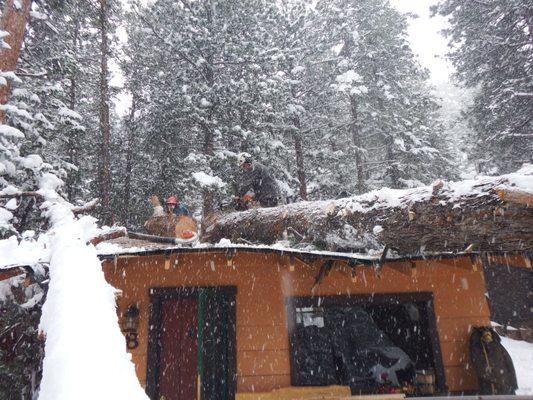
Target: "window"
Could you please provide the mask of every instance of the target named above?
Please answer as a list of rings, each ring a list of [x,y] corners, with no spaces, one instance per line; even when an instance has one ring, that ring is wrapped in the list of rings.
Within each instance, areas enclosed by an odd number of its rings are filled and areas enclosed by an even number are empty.
[[[387,393],[412,389],[415,382],[416,372],[420,370],[433,370],[435,367],[433,346],[429,328],[428,301],[400,301],[393,297],[386,301],[374,302],[368,301],[368,297],[358,298],[343,296],[332,296],[319,299],[309,298],[296,298],[288,300],[290,324],[291,358],[292,384],[303,386],[340,384],[350,386],[353,394],[366,393]]]

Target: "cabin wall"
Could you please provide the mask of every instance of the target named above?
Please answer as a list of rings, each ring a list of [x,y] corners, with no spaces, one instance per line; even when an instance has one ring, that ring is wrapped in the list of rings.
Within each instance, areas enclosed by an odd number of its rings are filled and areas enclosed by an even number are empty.
[[[106,277],[111,284],[123,292],[118,301],[119,312],[123,313],[130,304],[137,303],[140,311],[139,346],[131,352],[141,384],[146,385],[149,305],[149,289],[157,287],[233,285],[237,287],[237,392],[266,391],[290,385],[289,343],[284,299],[288,296],[309,296],[320,264],[305,264],[296,259],[269,254],[239,253],[229,262],[225,254],[186,254],[172,255],[168,260],[163,256],[147,256],[124,258],[103,263]],[[485,325],[489,323],[489,311],[485,297],[485,283],[480,266],[473,265],[468,257],[426,261],[386,263],[378,277],[370,267],[358,267],[356,275],[352,276],[348,267],[340,262],[323,280],[315,294],[322,295],[385,293],[399,293],[423,291],[433,293],[435,313],[447,386],[450,391],[468,391],[477,389],[477,383],[468,359],[468,345],[469,331],[472,325]]]

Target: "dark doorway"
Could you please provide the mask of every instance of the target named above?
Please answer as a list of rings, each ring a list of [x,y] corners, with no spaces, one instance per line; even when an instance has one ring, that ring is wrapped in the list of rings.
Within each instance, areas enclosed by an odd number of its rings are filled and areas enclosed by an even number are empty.
[[[236,359],[235,355],[236,327],[235,299],[236,287],[182,287],[151,289],[150,294],[151,301],[148,355],[147,392],[151,400],[158,400],[163,396],[168,400],[191,400],[195,399],[212,400],[234,399],[236,386]]]
[[[434,317],[431,293],[412,294],[356,296],[295,297],[287,299],[291,355],[291,380],[293,385],[302,386],[342,384],[350,386],[353,394],[386,393],[390,390],[402,390],[414,385],[417,371],[434,371],[437,392],[445,392],[444,376]]]

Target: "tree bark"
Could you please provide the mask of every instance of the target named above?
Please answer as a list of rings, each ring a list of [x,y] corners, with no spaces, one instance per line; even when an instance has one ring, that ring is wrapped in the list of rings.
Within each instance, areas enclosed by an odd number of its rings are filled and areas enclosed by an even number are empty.
[[[361,194],[366,191],[365,187],[364,176],[363,157],[361,140],[358,123],[358,115],[357,100],[354,95],[350,95],[350,108],[352,121],[351,122],[351,126],[352,140],[355,147],[355,156],[357,176],[357,185],[358,193]]]
[[[211,123],[213,117],[215,105],[211,97],[211,105],[209,106],[208,117],[208,123],[203,125],[204,134],[203,153],[210,158],[214,155],[214,132]],[[213,51],[210,51],[206,58],[205,69],[205,75],[206,83],[210,90],[209,91],[212,96],[215,79],[213,65]],[[206,216],[212,214],[214,207],[214,197],[212,191],[204,188],[203,193],[203,215]],[[215,4],[213,0],[207,0],[205,6],[209,30],[211,35],[214,34],[214,27],[216,12]]]
[[[301,134],[301,125],[299,116],[295,116],[293,121],[296,130],[293,132],[293,136],[295,148],[297,175],[299,183],[299,193],[302,200],[307,200],[307,190],[305,169],[303,148]]]
[[[9,35],[3,39],[11,48],[0,48],[0,71],[7,72],[11,71],[15,72],[18,59],[23,42],[31,7],[31,0],[20,0],[21,8],[14,7],[15,0],[6,0],[0,24],[0,29],[9,33]],[[11,91],[11,81],[7,78],[7,85],[0,85],[0,105],[7,104]],[[5,113],[0,110],[0,124],[5,121]]]
[[[107,0],[100,0],[99,17],[99,25],[101,37],[100,49],[101,53],[100,64],[100,103],[99,107],[101,140],[100,157],[100,186],[102,201],[102,222],[105,224],[111,224],[113,219],[111,205],[111,191],[110,128],[109,94],[108,75],[108,54],[109,50],[108,46],[107,27]]]
[[[77,158],[79,153],[80,139],[78,135],[70,134],[67,139],[69,162],[79,167],[79,163]],[[75,196],[76,186],[79,181],[79,171],[73,172],[71,170],[66,179],[66,190],[69,201],[73,201]],[[70,83],[69,94],[69,108],[74,111],[76,109],[77,99],[77,90],[76,73],[74,71],[69,78]],[[79,34],[79,23],[76,19],[75,23],[72,41],[74,55],[77,55]]]
[[[385,245],[403,255],[424,252],[456,252],[465,250],[469,245],[474,245],[474,250],[485,251],[533,250],[533,195],[524,201],[524,194],[512,195],[515,190],[505,177],[495,177],[465,191],[460,185],[460,196],[452,189],[440,186],[419,188],[415,191],[384,192],[382,197],[365,195],[338,200],[295,203],[278,207],[235,212],[215,218],[211,224],[205,228],[204,241],[215,243],[225,238],[235,241],[244,240],[257,243],[271,244],[284,238],[286,234],[296,230],[304,238],[303,242],[324,249],[342,251],[354,251],[381,250]]]
[[[387,170],[387,174],[390,178],[391,182],[390,187],[395,188],[400,188],[400,181],[398,171],[396,156],[393,147],[393,139],[390,135],[385,138],[386,144],[386,151],[388,163]]]
[[[131,199],[131,187],[133,163],[134,144],[135,134],[135,123],[136,101],[135,93],[133,96],[129,119],[127,122],[127,138],[126,161],[125,171],[124,192],[124,197],[125,201],[124,206],[124,223],[128,226],[129,224],[131,208],[130,209]]]

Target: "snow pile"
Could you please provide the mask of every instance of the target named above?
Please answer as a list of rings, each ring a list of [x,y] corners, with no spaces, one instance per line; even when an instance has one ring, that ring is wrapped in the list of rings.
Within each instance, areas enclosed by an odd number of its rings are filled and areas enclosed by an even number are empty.
[[[70,109],[66,107],[61,107],[59,110],[58,114],[62,117],[70,119],[81,120],[83,119],[81,115],[75,111]]]
[[[117,254],[125,251],[125,249],[117,244],[113,243],[105,242],[97,243],[96,247],[97,254]],[[126,250],[129,252],[134,252],[143,251],[146,249],[142,248],[133,247]]]
[[[0,240],[0,270],[7,267],[16,266],[35,266],[41,264],[48,264],[50,261],[50,243],[51,232],[39,235],[36,239],[34,231],[26,231],[21,234],[22,239],[20,240],[14,235],[5,239]],[[118,228],[103,227],[101,228],[96,225],[96,219],[90,216],[84,216],[75,221],[83,229],[85,242],[89,242],[93,238],[111,231]],[[62,210],[67,218],[70,214],[70,205],[65,204]],[[0,216],[1,218],[3,208],[0,208]],[[2,221],[0,217],[0,227]]]
[[[10,47],[10,45],[5,41],[4,40],[5,37],[9,36],[9,34],[8,32],[1,29],[0,30],[0,49],[9,49]],[[2,81],[0,78],[0,86],[2,86]]]
[[[50,238],[50,283],[46,302],[43,307],[40,329],[46,334],[45,355],[39,400],[76,400],[110,399],[148,400],[137,379],[130,356],[126,351],[124,338],[120,330],[115,307],[115,291],[106,281],[94,247],[86,245],[86,226],[83,221],[75,220],[69,209],[59,204],[52,204],[50,208],[49,216],[54,223]]]
[[[25,137],[23,133],[19,130],[15,128],[5,125],[0,125],[0,134],[1,136],[5,136],[17,138],[23,138]]]
[[[354,71],[353,70],[349,70],[344,73],[339,75],[336,77],[336,81],[340,83],[351,83],[355,81],[361,81],[362,77]]]
[[[512,358],[516,373],[518,385],[517,395],[533,395],[533,343],[529,343],[524,341],[513,340],[506,337],[501,337],[502,343]]]
[[[13,215],[11,212],[4,208],[0,207],[0,229],[9,229],[10,225],[10,222],[13,217]]]
[[[33,231],[27,231],[23,233],[23,240],[19,241],[16,236],[12,236],[6,239],[0,241],[0,271],[3,267],[12,266],[17,266],[24,265],[33,266],[40,263],[48,262],[49,256],[49,252],[47,247],[48,241],[48,235],[40,235],[37,240],[33,239]]]
[[[21,159],[21,165],[25,168],[34,170],[39,168],[42,166],[43,162],[42,158],[39,155],[35,154],[31,154]]]
[[[222,188],[226,185],[219,177],[209,175],[203,172],[196,172],[192,174],[196,182],[202,187],[212,187],[221,189]]]

